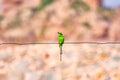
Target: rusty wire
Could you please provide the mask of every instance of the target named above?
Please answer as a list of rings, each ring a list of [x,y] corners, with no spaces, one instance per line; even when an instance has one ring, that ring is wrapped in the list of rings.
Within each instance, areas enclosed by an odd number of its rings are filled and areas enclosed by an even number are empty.
[[[3,43],[0,43],[0,45],[5,45],[9,44],[14,45],[25,45],[38,44],[59,44],[56,42],[7,42]],[[64,42],[64,44],[120,44],[120,42]]]

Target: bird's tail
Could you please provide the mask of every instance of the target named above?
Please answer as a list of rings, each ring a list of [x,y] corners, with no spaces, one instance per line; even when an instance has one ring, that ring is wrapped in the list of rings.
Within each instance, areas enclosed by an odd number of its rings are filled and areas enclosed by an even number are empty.
[[[60,61],[62,61],[62,46],[60,46]]]

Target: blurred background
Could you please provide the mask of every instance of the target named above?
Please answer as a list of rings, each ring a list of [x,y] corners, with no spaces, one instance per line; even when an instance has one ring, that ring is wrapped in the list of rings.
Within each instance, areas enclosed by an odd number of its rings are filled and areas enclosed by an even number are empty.
[[[66,40],[75,41],[119,41],[120,39],[119,33],[120,31],[119,24],[120,26],[120,0],[114,1],[116,0],[29,0],[31,1],[25,0],[0,0],[0,40],[3,42],[30,42],[49,41],[56,41],[57,39],[57,32],[63,32],[64,36],[65,36]]]
[[[114,42],[120,41],[120,0],[0,0],[0,75],[0,80],[120,80],[120,44],[89,44],[85,43],[83,44],[63,44],[63,50],[62,61],[60,61],[60,52],[58,44],[35,44],[23,45],[1,44],[1,43],[10,42],[22,42],[20,43],[27,42],[57,42],[57,32],[62,32],[65,37],[65,41],[101,41],[110,41]]]

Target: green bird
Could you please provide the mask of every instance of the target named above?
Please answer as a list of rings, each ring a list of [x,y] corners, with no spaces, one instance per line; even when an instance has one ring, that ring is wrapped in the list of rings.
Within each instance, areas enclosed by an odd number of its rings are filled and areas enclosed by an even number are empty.
[[[60,32],[58,32],[58,40],[60,51],[60,62],[62,59],[62,47],[64,43],[64,37],[62,33]]]

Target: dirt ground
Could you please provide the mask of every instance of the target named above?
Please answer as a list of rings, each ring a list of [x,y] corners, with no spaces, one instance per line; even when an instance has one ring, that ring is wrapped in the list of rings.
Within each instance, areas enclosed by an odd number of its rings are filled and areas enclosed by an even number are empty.
[[[9,47],[8,47],[1,45],[0,48],[0,80],[119,80],[120,78],[120,54],[120,45],[118,44],[66,44],[63,46],[63,50],[62,61],[60,61],[59,55],[59,49],[58,45],[54,44],[45,44],[39,45],[35,44],[33,45],[18,45],[20,46],[9,45]]]

